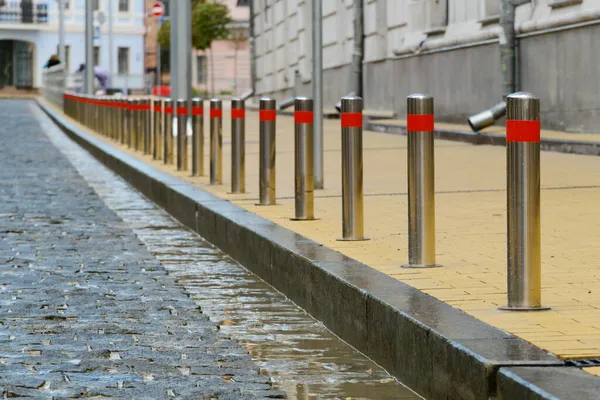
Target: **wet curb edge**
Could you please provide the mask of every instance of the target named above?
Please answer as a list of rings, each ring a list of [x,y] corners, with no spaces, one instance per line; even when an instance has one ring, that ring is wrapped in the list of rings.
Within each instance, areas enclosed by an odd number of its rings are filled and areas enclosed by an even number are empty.
[[[412,287],[258,216],[157,169],[125,153],[80,130],[65,117],[38,101],[40,108],[73,140],[180,221],[255,273],[322,322],[333,332],[378,363],[414,390],[429,399],[482,399],[502,394],[497,392],[497,381],[501,367],[555,367],[538,369],[550,372],[557,369],[567,369],[562,361],[523,340],[480,321]],[[535,387],[536,382],[518,380],[508,386],[524,391]],[[582,384],[577,380],[572,385],[573,390]]]

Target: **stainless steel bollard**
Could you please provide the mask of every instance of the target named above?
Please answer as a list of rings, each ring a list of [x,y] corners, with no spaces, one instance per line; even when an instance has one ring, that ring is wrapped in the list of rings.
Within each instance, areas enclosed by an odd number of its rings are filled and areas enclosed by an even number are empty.
[[[188,112],[187,105],[187,101],[182,99],[178,99],[176,103],[177,119],[177,170],[181,171],[185,171],[188,169],[187,162],[187,116]]]
[[[159,98],[154,98],[153,111],[153,159],[157,160],[161,158],[162,151],[162,130],[163,104],[163,100]]]
[[[125,144],[125,132],[127,108],[127,100],[122,98],[118,100],[119,104],[119,108],[118,129],[118,139],[121,145]]]
[[[192,98],[192,108],[191,106],[192,115],[192,176],[204,176],[204,107],[203,100],[200,98]]]
[[[144,98],[142,104],[143,106],[141,111],[142,117],[142,150],[144,154],[151,154],[151,102],[150,98]]]
[[[530,93],[520,92],[507,96],[507,119],[506,123],[507,159],[507,269],[508,305],[500,309],[520,311],[546,310],[541,301],[541,236],[540,213],[540,131],[539,98]]]
[[[260,109],[259,112],[259,143],[260,150],[259,159],[259,206],[276,205],[276,103],[275,99],[267,97],[262,97],[259,102]]]
[[[408,263],[401,266],[407,268],[425,268],[440,267],[436,264],[435,243],[435,183],[434,140],[433,134],[434,128],[434,100],[432,96],[424,94],[413,94],[407,98],[407,134],[408,208]]]
[[[123,133],[122,144],[130,147],[131,127],[132,126],[131,121],[131,114],[132,100],[127,97],[124,101],[123,110],[124,110],[123,129]]]
[[[173,124],[173,101],[170,99],[165,99],[163,108],[164,112],[163,119],[163,156],[164,164],[173,164],[174,161],[173,156],[173,136],[172,132]]]
[[[232,138],[231,169],[231,193],[245,193],[245,101],[240,98],[235,98],[231,100],[231,134]]]
[[[139,99],[135,98],[131,100],[130,107],[130,129],[129,142],[128,147],[135,150],[137,147],[137,139],[138,119],[138,115]]]
[[[341,241],[358,241],[367,240],[364,235],[363,179],[363,156],[362,133],[362,120],[363,98],[356,96],[347,96],[342,98],[341,111],[342,143],[342,209],[343,221]]]
[[[210,184],[214,185],[217,184],[222,184],[222,101],[217,99],[211,99],[210,102]]]
[[[313,102],[312,98],[302,97],[296,97],[294,102],[295,110],[294,114],[295,132],[295,218],[292,220],[314,220],[314,143],[313,139],[314,133],[313,125],[314,121],[313,106]]]

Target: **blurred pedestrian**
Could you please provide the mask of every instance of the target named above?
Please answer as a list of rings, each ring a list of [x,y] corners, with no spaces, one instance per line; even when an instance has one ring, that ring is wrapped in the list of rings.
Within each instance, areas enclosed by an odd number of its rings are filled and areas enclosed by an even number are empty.
[[[44,68],[49,68],[54,66],[60,64],[60,61],[57,55],[55,54],[53,54],[49,59],[44,66]]]
[[[94,76],[98,82],[99,86],[99,90],[96,93],[96,95],[102,95],[106,94],[106,92],[109,86],[109,72],[104,69],[98,66],[94,66]],[[77,72],[82,73],[86,68],[85,64],[81,64]]]

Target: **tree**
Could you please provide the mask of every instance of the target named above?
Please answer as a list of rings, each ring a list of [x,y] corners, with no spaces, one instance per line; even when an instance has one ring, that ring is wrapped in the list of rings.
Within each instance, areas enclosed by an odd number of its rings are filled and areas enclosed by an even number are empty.
[[[204,0],[192,0],[192,12],[191,16],[192,26],[192,46],[197,49],[202,50],[208,50],[214,40],[227,39],[230,33],[228,26],[232,21],[230,16],[228,7],[224,4],[216,2]],[[164,48],[169,48],[170,42],[170,21],[166,20],[162,25],[158,35],[158,42]]]

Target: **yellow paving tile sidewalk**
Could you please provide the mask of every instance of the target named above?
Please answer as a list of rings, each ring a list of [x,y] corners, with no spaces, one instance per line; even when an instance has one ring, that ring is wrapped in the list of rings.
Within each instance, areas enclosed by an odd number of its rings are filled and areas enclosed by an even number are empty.
[[[187,172],[177,172],[174,168],[128,149],[124,150],[203,189],[386,273],[494,326],[512,333],[563,358],[600,356],[600,167],[600,158],[596,157],[548,152],[542,152],[542,223],[543,303],[553,308],[549,311],[524,313],[499,311],[497,307],[506,303],[506,244],[505,149],[501,146],[477,146],[447,141],[436,141],[436,186],[437,260],[444,268],[430,269],[404,269],[399,266],[407,261],[407,198],[406,137],[365,131],[364,149],[365,230],[370,242],[340,242],[335,239],[341,236],[341,142],[339,120],[326,120],[324,125],[325,171],[325,190],[316,191],[315,206],[317,221],[292,221],[294,188],[293,119],[279,115],[277,122],[277,206],[257,207],[258,191],[258,121],[256,112],[247,112],[246,141],[247,194],[230,195],[230,130],[229,111],[224,111],[224,185],[215,187],[208,185],[208,177],[191,178]],[[208,149],[208,117],[205,121],[205,149]],[[208,174],[208,154],[205,154],[205,169]]]

